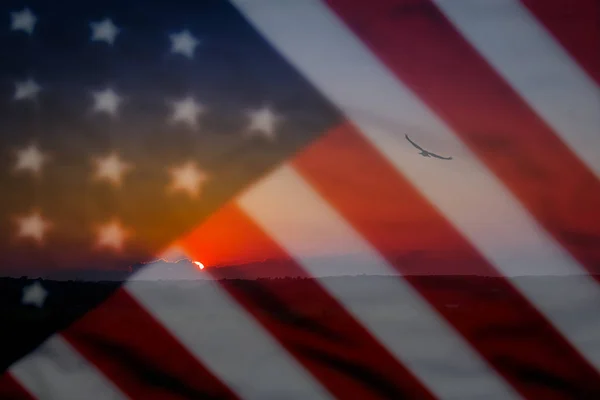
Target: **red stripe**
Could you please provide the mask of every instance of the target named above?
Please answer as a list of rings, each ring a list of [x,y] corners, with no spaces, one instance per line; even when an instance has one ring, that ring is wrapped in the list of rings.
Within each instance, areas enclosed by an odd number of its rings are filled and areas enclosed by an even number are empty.
[[[34,400],[35,398],[24,388],[7,372],[6,372],[0,376],[0,399],[21,400]]]
[[[138,399],[188,399],[192,398],[233,399],[237,398],[231,391],[183,348],[181,344],[156,321],[123,289],[119,289],[116,293],[97,308],[91,311],[68,328],[63,335],[78,352],[90,361],[130,397]]]
[[[571,55],[596,82],[600,85],[600,2],[596,0],[521,0],[535,16],[555,37]]]
[[[415,267],[428,268],[428,274],[443,275],[456,272],[457,266],[463,274],[485,276],[500,275],[420,193],[389,164],[379,154],[351,125],[341,127],[316,143],[295,158],[294,166],[321,195],[404,275],[416,272]],[[463,276],[431,284],[432,278],[408,277],[408,281],[512,384],[525,396],[532,399],[552,399],[583,398],[590,393],[600,394],[600,377],[580,356],[506,280],[501,278],[483,280]],[[433,264],[420,262],[417,266],[410,264],[410,257],[417,250],[433,256],[442,255]],[[460,308],[450,309],[447,304],[460,304]]]
[[[330,0],[328,2],[369,46],[380,59],[431,108],[451,126],[456,133],[537,219],[590,273],[600,273],[600,183],[578,158],[492,69],[428,0],[381,0],[373,7],[362,1]]]
[[[433,396],[368,333],[314,279],[290,280],[263,280],[231,281],[220,281],[221,285],[244,307],[309,371],[335,396],[342,399],[409,398],[429,399]],[[308,273],[297,264],[233,203],[210,217],[203,225],[180,243],[189,255],[207,264],[239,255],[247,248],[262,249],[266,257],[278,259],[276,276],[307,277]],[[231,275],[226,268],[205,268],[215,278]],[[253,267],[248,265],[237,270],[241,279],[245,278],[245,272]]]

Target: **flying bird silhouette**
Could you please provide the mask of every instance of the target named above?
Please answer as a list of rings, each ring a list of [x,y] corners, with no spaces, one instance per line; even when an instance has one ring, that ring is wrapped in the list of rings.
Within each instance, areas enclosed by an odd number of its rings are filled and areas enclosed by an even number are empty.
[[[409,135],[405,135],[406,139],[415,147],[419,150],[421,150],[419,154],[425,157],[433,157],[444,160],[452,160],[452,157],[443,157],[425,150],[421,147],[412,141],[408,136]]]

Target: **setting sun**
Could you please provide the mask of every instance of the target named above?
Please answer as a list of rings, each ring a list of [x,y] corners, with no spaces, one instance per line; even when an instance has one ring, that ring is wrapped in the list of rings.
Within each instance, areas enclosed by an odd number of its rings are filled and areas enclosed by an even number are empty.
[[[192,262],[197,265],[200,270],[204,269],[204,265],[201,262],[197,261]]]

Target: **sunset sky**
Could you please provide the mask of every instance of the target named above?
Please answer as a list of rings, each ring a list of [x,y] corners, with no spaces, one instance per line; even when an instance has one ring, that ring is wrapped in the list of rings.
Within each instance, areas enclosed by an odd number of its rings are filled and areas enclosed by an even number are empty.
[[[569,274],[599,267],[600,252],[597,248],[600,157],[597,128],[600,124],[597,76],[588,72],[597,60],[583,60],[584,70],[573,61],[587,57],[575,49],[573,57],[536,23],[521,24],[511,8],[485,13],[487,24],[476,23],[446,2],[402,14],[402,25],[380,9],[364,14],[358,5],[341,9],[336,1],[281,6],[239,0],[233,6],[215,1],[192,20],[180,15],[162,19],[169,5],[151,7],[138,14],[124,8],[113,18],[121,29],[113,41],[95,39],[91,22],[102,20],[101,9],[76,6],[58,22],[48,5],[33,3],[41,24],[33,31],[5,30],[0,42],[13,55],[1,68],[0,113],[7,133],[3,135],[0,180],[6,191],[0,202],[6,216],[0,232],[0,263],[8,275],[37,270],[126,269],[128,265],[153,258],[172,243],[184,240],[197,259],[209,266],[293,257],[322,260],[323,266],[310,271],[318,274],[373,273],[392,270],[404,273],[535,274]],[[116,153],[130,166],[123,178],[101,183],[94,164]],[[46,237],[23,237],[15,223],[37,211],[52,227]],[[19,167],[19,154],[35,143],[46,160],[38,172]],[[201,171],[202,185],[187,191],[173,182],[173,171]],[[97,239],[97,230],[119,225],[128,231],[127,242]],[[504,40],[497,29],[509,23],[528,40]],[[423,148],[452,159],[423,158],[405,138],[406,133]],[[111,106],[97,104],[98,93],[110,93],[119,100]],[[311,32],[289,17],[296,13],[311,22]],[[182,50],[174,38],[186,36],[194,46]],[[28,78],[40,90],[22,94]]]

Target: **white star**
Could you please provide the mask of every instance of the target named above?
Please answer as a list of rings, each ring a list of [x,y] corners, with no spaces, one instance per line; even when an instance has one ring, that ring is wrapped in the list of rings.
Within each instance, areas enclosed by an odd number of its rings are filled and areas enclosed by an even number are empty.
[[[41,86],[38,85],[34,80],[30,78],[26,81],[20,82],[15,82],[15,93],[13,98],[16,100],[35,99],[37,95],[41,90]]]
[[[25,305],[29,304],[34,305],[40,308],[44,305],[46,298],[48,294],[47,290],[37,281],[36,282],[23,288],[22,300],[20,301]]]
[[[15,166],[15,170],[30,170],[34,175],[38,175],[41,171],[43,164],[48,158],[48,156],[42,153],[34,143],[25,148],[17,151],[17,162]]]
[[[195,49],[200,43],[187,29],[178,33],[170,35],[171,45],[171,52],[175,53],[179,53],[191,59],[193,58]]]
[[[104,112],[112,116],[116,116],[118,111],[118,107],[123,100],[113,89],[108,88],[101,91],[97,91],[92,93],[94,100],[94,112]]]
[[[270,141],[276,139],[275,126],[282,118],[277,115],[268,107],[264,107],[259,109],[248,111],[247,115],[249,116],[250,122],[247,133],[252,136],[257,134],[261,135]]]
[[[194,162],[191,161],[178,167],[171,168],[170,171],[172,178],[170,189],[172,191],[180,191],[187,192],[192,197],[197,197],[200,192],[200,186],[208,179],[208,175],[199,169]]]
[[[173,112],[171,118],[171,122],[175,123],[180,122],[186,123],[188,125],[193,128],[197,126],[198,120],[199,115],[203,113],[205,109],[202,105],[198,103],[190,96],[189,96],[181,100],[172,102]]]
[[[31,35],[33,32],[35,25],[37,21],[37,17],[31,12],[29,8],[26,8],[19,12],[11,12],[11,30],[21,30]]]
[[[42,243],[46,232],[52,225],[49,221],[45,220],[39,212],[34,210],[28,215],[23,217],[17,218],[18,230],[17,237],[26,238],[30,238],[34,239],[37,243]]]
[[[102,21],[96,22],[91,22],[90,27],[92,30],[92,34],[91,41],[106,41],[109,45],[113,45],[116,37],[120,30],[117,26],[115,26],[111,19],[107,18]]]
[[[97,232],[97,236],[96,247],[103,247],[112,248],[113,250],[120,251],[122,250],[125,239],[131,235],[121,224],[117,219],[112,219],[111,221],[99,227]]]
[[[117,153],[114,152],[104,157],[99,157],[94,160],[96,167],[95,175],[96,179],[106,180],[112,183],[116,186],[120,186],[123,178],[123,174],[133,167],[131,165],[123,161],[122,161]]]

